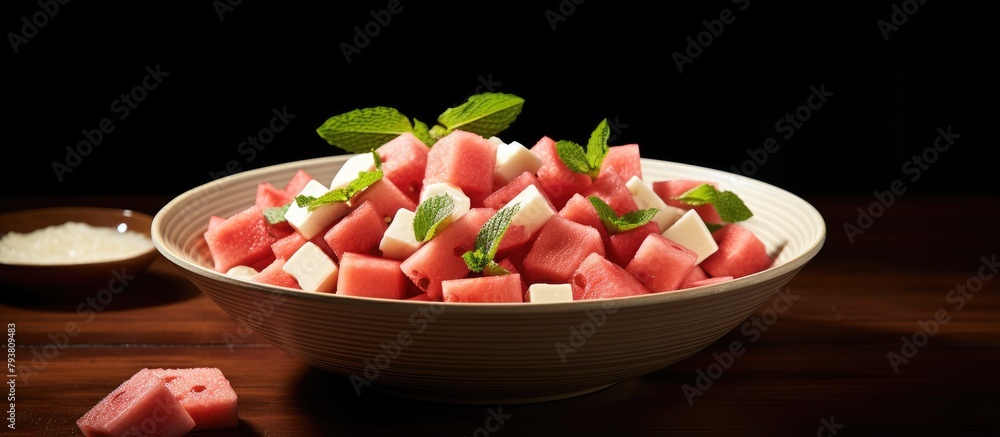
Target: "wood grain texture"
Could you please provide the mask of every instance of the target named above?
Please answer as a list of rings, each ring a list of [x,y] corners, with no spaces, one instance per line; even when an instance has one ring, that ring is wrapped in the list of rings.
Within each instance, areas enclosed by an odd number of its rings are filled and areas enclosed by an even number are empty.
[[[239,338],[237,322],[186,281],[162,257],[92,318],[76,310],[82,300],[42,301],[5,286],[0,294],[0,324],[15,323],[17,347],[16,430],[5,429],[4,435],[80,435],[74,421],[128,377],[143,367],[220,367],[239,395],[240,428],[197,435],[480,435],[493,415],[505,418],[496,433],[503,435],[647,435],[682,434],[785,435],[886,435],[998,435],[1000,425],[1000,282],[990,268],[1000,240],[989,225],[1000,222],[1000,197],[901,197],[862,234],[848,240],[842,225],[857,222],[858,207],[867,208],[874,197],[808,197],[827,220],[828,238],[822,251],[775,300],[762,306],[753,318],[692,357],[666,369],[577,398],[540,404],[457,406],[420,402],[366,390],[358,396],[347,379],[312,368],[254,335]],[[153,214],[167,199],[138,197],[6,199],[1,210],[68,204],[129,207]],[[54,346],[70,321],[80,328],[62,349]],[[982,288],[964,298],[956,287]],[[891,352],[908,359],[892,366]],[[226,345],[234,335],[243,342]],[[929,321],[946,314],[947,321]]]

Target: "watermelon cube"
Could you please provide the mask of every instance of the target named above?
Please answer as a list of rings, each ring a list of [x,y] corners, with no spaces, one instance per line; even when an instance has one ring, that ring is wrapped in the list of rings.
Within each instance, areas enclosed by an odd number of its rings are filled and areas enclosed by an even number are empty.
[[[333,249],[329,247],[328,243],[323,238],[324,233],[318,234],[307,241],[300,233],[294,232],[275,241],[271,246],[272,251],[276,259],[277,258],[287,259],[304,244],[308,241],[313,243],[320,247],[328,256],[335,256]]]
[[[702,268],[712,277],[727,276],[738,278],[762,271],[770,267],[774,260],[769,256],[763,243],[753,232],[741,226],[732,223],[728,223],[723,227],[714,232],[713,236],[718,244],[718,250],[701,263]]]
[[[660,292],[676,290],[691,273],[695,266],[698,255],[693,251],[659,234],[654,233],[647,236],[637,251],[633,259],[624,269],[632,275],[651,292]]]
[[[294,197],[295,195],[299,194],[310,181],[314,179],[309,173],[302,169],[300,169],[289,179],[284,188],[286,192]]]
[[[443,301],[448,302],[487,303],[523,303],[523,286],[520,273],[495,276],[483,276],[459,279],[443,280],[442,285]]]
[[[166,387],[188,413],[195,422],[194,430],[202,430],[236,428],[238,424],[237,406],[238,398],[229,381],[219,368],[193,368],[165,369],[159,368],[150,370],[165,383]]]
[[[695,210],[701,217],[705,223],[718,224],[722,224],[723,222],[712,204],[707,204],[695,207],[675,199],[690,190],[704,183],[709,183],[718,189],[718,184],[713,182],[697,180],[676,179],[670,180],[656,181],[652,183],[652,189],[667,205],[686,210]]]
[[[287,259],[278,258],[269,265],[262,269],[255,275],[249,279],[255,282],[297,289],[301,289],[295,277],[283,269]]]
[[[545,135],[529,150],[541,159],[542,164],[536,173],[542,188],[557,210],[561,209],[572,196],[585,190],[592,182],[590,176],[574,172],[567,167],[558,156],[556,149],[556,142]]]
[[[372,202],[365,201],[334,225],[324,234],[323,239],[333,251],[337,260],[341,260],[346,252],[368,254],[377,253],[379,245],[388,226],[386,221]]]
[[[181,436],[190,432],[197,425],[190,415],[157,375],[151,369],[142,369],[112,391],[75,422],[84,435],[89,437],[104,436],[143,435],[170,436]]]
[[[276,237],[272,234],[261,209],[254,205],[233,215],[205,232],[204,237],[213,260],[215,270],[222,273],[237,265],[251,265],[263,259],[273,256],[271,245],[276,241]]]
[[[681,289],[688,288],[695,288],[695,287],[711,285],[730,281],[734,279],[732,276],[723,276],[719,277],[714,277],[702,279],[696,281],[686,282],[682,284]]]
[[[269,182],[259,183],[255,199],[255,205],[263,211],[269,208],[282,206],[293,200],[294,195],[276,187]]]
[[[539,230],[538,234],[529,252],[524,260],[524,267],[525,273],[530,283],[542,282],[549,283],[559,283],[566,282],[584,259],[591,253],[596,253],[603,257],[605,256],[604,244],[598,231],[592,227],[580,224],[554,214]]]
[[[366,202],[370,202],[379,216],[387,223],[392,219],[397,211],[401,208],[415,211],[417,203],[393,184],[383,179],[378,181],[353,198],[350,203],[355,209],[359,206]]]
[[[516,196],[522,192],[530,185],[538,187],[554,211],[556,209],[540,184],[536,176],[530,172],[523,172],[508,183],[500,187],[487,197],[483,202],[484,207],[493,208],[499,210],[509,202]]]
[[[630,144],[609,147],[608,152],[603,161],[601,166],[600,173],[604,172],[610,168],[614,170],[622,181],[627,181],[634,176],[642,180],[642,175],[639,145],[634,143]]]
[[[638,209],[631,192],[625,184],[626,179],[621,179],[615,171],[603,171],[595,181],[585,190],[581,194],[585,197],[596,196],[609,205],[619,216]]]
[[[611,298],[650,294],[648,290],[629,273],[621,267],[596,253],[589,254],[571,276],[570,286],[572,286],[573,300],[581,300]]]
[[[600,219],[592,203],[581,194],[577,193],[573,195],[559,211],[559,215],[574,222],[592,227],[598,231],[603,241],[606,240],[609,235],[606,227]]]
[[[659,225],[652,221],[641,226],[625,231],[610,235],[605,241],[606,250],[609,260],[623,267],[627,266],[635,256],[637,251],[648,235],[659,233]]]
[[[458,187],[471,199],[473,207],[481,206],[484,199],[492,193],[496,158],[496,145],[477,133],[456,130],[439,139],[428,153],[423,185],[439,182],[448,182]]]
[[[340,263],[338,283],[336,294],[348,296],[356,296],[389,299],[404,299],[408,297],[411,283],[400,268],[401,261],[363,254],[347,252],[343,256]]]
[[[489,208],[473,208],[419,248],[410,256],[403,261],[400,267],[404,273],[422,292],[426,292],[432,301],[442,301],[441,281],[449,279],[465,278],[470,272],[462,256],[465,252],[474,249],[475,240],[482,226],[495,214],[496,210]]]
[[[376,149],[382,162],[382,169],[385,178],[391,182],[402,192],[413,200],[417,202],[422,185],[427,163],[427,159],[430,148],[422,142],[411,132],[405,132]]]

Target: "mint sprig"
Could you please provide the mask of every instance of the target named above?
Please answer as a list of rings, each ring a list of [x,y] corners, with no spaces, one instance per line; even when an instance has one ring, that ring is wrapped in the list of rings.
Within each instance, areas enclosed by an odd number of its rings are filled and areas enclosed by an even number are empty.
[[[380,157],[373,148],[370,153],[372,153],[377,170],[371,171],[359,172],[359,176],[344,187],[331,190],[319,197],[300,195],[295,197],[296,204],[300,207],[307,207],[310,212],[322,206],[333,203],[349,201],[356,195],[368,187],[381,180],[384,174],[382,170]]]
[[[574,142],[566,140],[561,140],[556,143],[556,151],[559,157],[569,169],[577,173],[586,174],[595,180],[599,175],[603,161],[609,151],[608,140],[610,136],[610,130],[607,119],[603,119],[592,133],[585,151],[582,146]]]
[[[659,210],[655,208],[650,208],[634,211],[630,211],[619,217],[615,212],[607,203],[597,196],[592,195],[587,197],[596,210],[601,221],[610,234],[615,234],[633,229],[647,224],[657,214]]]
[[[734,223],[752,218],[753,214],[740,198],[734,193],[730,191],[721,191],[717,189],[712,185],[707,183],[703,183],[678,196],[674,197],[674,199],[693,206],[701,206],[707,204],[711,204],[724,222]]]
[[[490,275],[503,274],[507,271],[493,260],[504,235],[509,227],[514,216],[520,210],[520,204],[515,204],[504,208],[493,215],[483,226],[476,237],[474,249],[466,252],[462,256],[469,269],[474,272],[485,272]]]
[[[464,104],[445,110],[438,118],[437,124],[432,127],[414,118],[412,121],[398,110],[390,107],[379,106],[352,110],[329,118],[317,129],[318,135],[332,145],[352,153],[362,153],[370,149],[378,147],[406,132],[411,132],[429,147],[442,137],[456,130],[468,131],[486,137],[494,136],[507,129],[520,113],[525,99],[512,94],[489,92],[472,95]]]
[[[451,214],[454,209],[455,202],[453,196],[446,194],[442,194],[428,198],[419,204],[416,208],[413,223],[414,235],[417,241],[425,242],[433,238],[439,228],[446,226],[446,220],[450,218]]]
[[[287,211],[293,202],[289,202],[284,205],[275,207],[266,208],[263,212],[265,218],[269,225],[275,225],[286,221],[284,216]]]

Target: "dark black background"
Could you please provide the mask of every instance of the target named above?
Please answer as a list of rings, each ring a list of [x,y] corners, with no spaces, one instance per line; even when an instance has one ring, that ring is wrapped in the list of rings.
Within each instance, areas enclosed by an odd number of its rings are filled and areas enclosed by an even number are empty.
[[[994,193],[992,120],[996,82],[989,14],[975,6],[928,0],[885,40],[876,22],[891,21],[894,2],[767,2],[761,1],[659,2],[551,0],[516,6],[495,2],[434,3],[402,0],[400,11],[348,63],[339,45],[353,42],[356,26],[363,28],[389,1],[280,3],[246,0],[220,16],[215,6],[226,1],[101,3],[72,1],[62,6],[15,54],[9,39],[42,8],[37,1],[4,2],[2,26],[8,37],[5,48],[3,190],[12,195],[148,193],[177,194],[211,180],[233,162],[242,170],[345,152],[325,143],[314,131],[326,118],[360,107],[387,105],[429,123],[445,108],[459,104],[492,80],[492,89],[525,97],[523,114],[501,138],[530,145],[543,135],[582,142],[603,117],[623,126],[614,143],[638,143],[644,156],[728,170],[741,165],[769,137],[776,137],[781,147],[746,174],[800,194],[844,193],[869,195],[902,178],[911,193]],[[61,182],[52,167],[107,116],[116,126]],[[680,51],[726,8],[736,17],[681,73],[670,55]],[[775,131],[775,122],[805,103],[813,85],[834,93],[788,140]],[[933,144],[937,128],[949,126],[962,137],[912,181],[902,165]],[[268,125],[275,107],[295,115],[295,119],[254,157],[239,153],[238,144]],[[170,73],[121,121],[111,103],[143,81],[146,66]],[[565,17],[553,27],[545,11]]]

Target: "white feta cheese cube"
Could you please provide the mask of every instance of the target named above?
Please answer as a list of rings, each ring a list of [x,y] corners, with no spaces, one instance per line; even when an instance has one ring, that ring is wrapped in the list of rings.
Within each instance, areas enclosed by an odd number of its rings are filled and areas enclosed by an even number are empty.
[[[529,285],[528,292],[528,300],[531,303],[548,303],[569,302],[573,302],[572,288],[570,284],[557,284],[536,283]]]
[[[528,234],[533,234],[553,216],[556,212],[549,204],[544,196],[535,185],[529,185],[503,207],[505,208],[516,204],[520,204],[520,208],[511,220],[511,225],[517,225],[524,226]]]
[[[696,264],[700,264],[703,260],[718,250],[718,246],[708,228],[699,215],[695,210],[689,210],[683,214],[684,215],[665,231],[661,234],[665,237],[693,251],[699,255]]]
[[[504,183],[509,182],[526,171],[536,173],[542,165],[541,159],[526,147],[518,142],[515,141],[508,144],[498,144],[497,148],[496,157],[495,178]]]
[[[492,136],[488,138],[488,141],[495,145],[497,145],[504,144],[504,143],[499,137],[495,136]]]
[[[331,190],[345,187],[351,182],[357,179],[360,172],[367,172],[376,170],[374,158],[371,153],[362,153],[347,159],[333,179],[330,185]]]
[[[450,195],[454,201],[454,206],[449,219],[443,224],[452,223],[469,211],[471,206],[471,201],[469,197],[465,195],[462,189],[448,182],[436,182],[424,186],[419,197],[420,202],[432,197],[444,194]]]
[[[380,243],[379,247],[384,257],[399,260],[404,260],[415,252],[424,243],[416,240],[413,224],[415,213],[404,208],[400,208],[395,215],[385,232]]]
[[[248,266],[241,265],[237,266],[234,266],[225,273],[229,276],[242,279],[249,279],[258,274],[259,272],[255,269]]]
[[[312,242],[307,242],[292,255],[288,258],[282,268],[286,272],[293,276],[303,290],[319,292],[334,292],[336,288],[339,270],[335,262],[320,248]]]
[[[659,212],[651,219],[659,225],[660,232],[665,231],[678,220],[682,217],[686,210],[672,206],[666,204],[659,195],[654,192],[651,187],[644,182],[638,177],[633,175],[626,183],[626,187],[631,193],[639,209],[656,208]]]
[[[306,207],[300,207],[293,201],[283,216],[290,225],[307,240],[314,237],[329,225],[349,212],[349,205],[343,201],[324,205],[311,211]],[[330,190],[317,180],[310,180],[300,192],[299,195],[305,195],[319,198]]]

